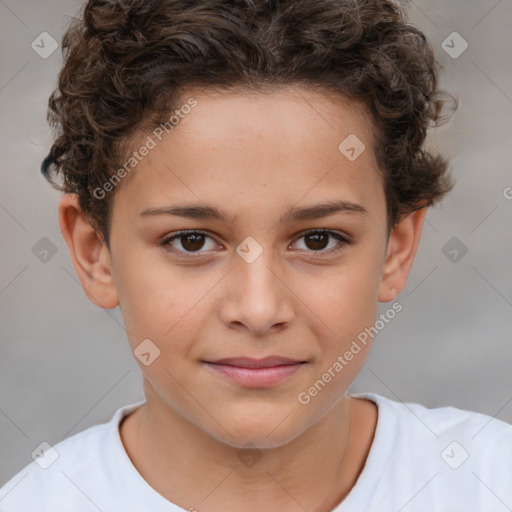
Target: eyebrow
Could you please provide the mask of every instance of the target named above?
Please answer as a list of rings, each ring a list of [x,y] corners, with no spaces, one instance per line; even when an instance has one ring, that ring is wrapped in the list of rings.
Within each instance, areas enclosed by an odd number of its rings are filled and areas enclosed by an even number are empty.
[[[292,221],[311,220],[318,219],[340,213],[355,214],[362,216],[368,215],[368,210],[360,204],[347,201],[335,201],[304,207],[293,207],[284,215],[279,220],[279,222]],[[221,210],[213,206],[190,204],[192,205],[175,205],[167,207],[160,207],[145,209],[139,216],[143,218],[164,215],[170,215],[185,218],[208,220],[212,220],[216,219],[226,223],[227,215]],[[233,223],[234,218],[229,222]]]

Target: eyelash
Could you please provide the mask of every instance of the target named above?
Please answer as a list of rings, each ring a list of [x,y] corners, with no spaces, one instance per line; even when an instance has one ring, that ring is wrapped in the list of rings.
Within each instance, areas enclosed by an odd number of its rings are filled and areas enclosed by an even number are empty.
[[[349,245],[353,243],[350,239],[336,232],[325,229],[314,229],[301,233],[297,240],[298,240],[308,235],[317,234],[328,234],[340,242],[335,247],[328,250],[320,250],[316,251],[312,250],[306,251],[315,254],[325,255],[324,254],[331,255],[343,250]],[[163,247],[170,252],[177,253],[181,256],[189,258],[197,258],[205,254],[207,252],[186,252],[176,249],[170,245],[174,240],[187,235],[203,235],[209,238],[213,238],[208,233],[194,230],[184,230],[176,233],[162,240],[159,245]]]

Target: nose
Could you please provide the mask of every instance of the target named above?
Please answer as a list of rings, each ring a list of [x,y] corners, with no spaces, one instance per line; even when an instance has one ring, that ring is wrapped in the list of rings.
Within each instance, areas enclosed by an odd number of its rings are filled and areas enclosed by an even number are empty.
[[[230,271],[224,284],[223,301],[221,305],[220,313],[222,320],[228,328],[248,331],[253,337],[260,337],[275,331],[281,330],[290,324],[296,313],[293,302],[292,284],[287,281],[281,266],[277,265],[271,254],[271,250],[264,250],[257,259],[249,263],[237,255],[234,261],[234,268]]]

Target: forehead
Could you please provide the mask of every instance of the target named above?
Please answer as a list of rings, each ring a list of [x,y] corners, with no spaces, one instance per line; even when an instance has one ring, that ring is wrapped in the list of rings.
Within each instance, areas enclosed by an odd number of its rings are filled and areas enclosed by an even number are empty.
[[[273,91],[222,91],[190,89],[183,92],[176,106],[194,104],[193,108],[184,108],[174,122],[146,132],[130,146],[133,152],[150,139],[152,147],[120,189],[120,199],[115,198],[115,202],[129,202],[133,209],[157,207],[187,200],[212,204],[230,213],[229,204],[243,209],[252,206],[271,207],[282,216],[278,205],[291,206],[302,199],[343,200],[361,203],[371,203],[382,198],[381,177],[375,160],[373,127],[364,107],[346,97],[309,88],[288,86]]]
[[[275,89],[249,90],[245,89],[223,90],[191,88],[181,94],[175,103],[178,110],[193,99],[197,106],[179,118],[180,133],[176,138],[201,138],[205,141],[218,139],[225,146],[253,138],[256,150],[258,139],[267,143],[264,149],[272,150],[272,146],[298,151],[303,147],[315,147],[323,153],[331,153],[332,148],[338,150],[339,143],[348,135],[357,135],[368,149],[373,149],[375,128],[365,106],[360,102],[330,91],[295,85],[287,85]]]

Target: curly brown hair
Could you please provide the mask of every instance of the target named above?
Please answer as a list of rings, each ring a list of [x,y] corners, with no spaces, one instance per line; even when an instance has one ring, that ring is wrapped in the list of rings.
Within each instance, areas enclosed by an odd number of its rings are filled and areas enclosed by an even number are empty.
[[[444,124],[443,107],[448,103],[457,109],[457,99],[438,87],[439,63],[427,38],[420,30],[409,23],[404,8],[389,0],[92,0],[84,6],[83,16],[72,21],[62,39],[64,65],[59,75],[58,86],[49,98],[48,119],[56,134],[56,139],[42,166],[43,173],[57,189],[78,194],[80,209],[108,244],[110,209],[113,192],[99,200],[93,192],[109,180],[122,161],[133,138],[157,123],[172,110],[185,87],[194,86],[224,90],[272,88],[292,84],[338,93],[362,103],[371,117],[376,135],[375,156],[382,174],[387,205],[388,233],[405,214],[437,202],[454,186],[446,158],[428,151],[423,147],[428,127]]]

